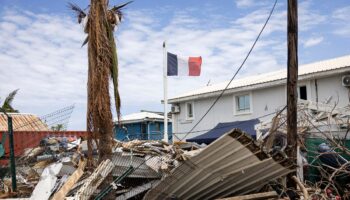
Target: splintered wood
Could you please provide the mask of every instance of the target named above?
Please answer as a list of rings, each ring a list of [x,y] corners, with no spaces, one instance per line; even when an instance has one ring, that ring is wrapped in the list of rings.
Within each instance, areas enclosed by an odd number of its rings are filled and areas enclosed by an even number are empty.
[[[68,179],[59,191],[53,196],[52,200],[59,200],[64,199],[67,194],[74,185],[84,173],[84,171],[86,164],[86,160],[81,160],[79,164],[78,168]]]
[[[103,161],[102,161],[98,167],[96,169],[86,181],[83,186],[79,189],[74,198],[76,200],[88,200],[96,190],[97,188],[104,180],[110,173],[114,167],[114,164],[108,159]]]

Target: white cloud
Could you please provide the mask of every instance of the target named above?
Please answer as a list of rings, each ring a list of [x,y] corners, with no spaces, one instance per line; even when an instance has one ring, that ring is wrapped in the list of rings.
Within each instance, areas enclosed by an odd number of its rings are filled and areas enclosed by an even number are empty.
[[[336,10],[332,13],[332,17],[336,20],[336,27],[333,32],[337,35],[343,36],[346,37],[350,37],[350,26],[348,20],[349,22],[350,16],[350,6],[348,6],[346,7],[340,8]]]
[[[250,6],[254,5],[254,0],[235,0],[236,6],[239,8],[246,7],[250,7]]]
[[[228,80],[239,66],[253,43],[268,14],[268,9],[264,8],[252,12],[225,24],[219,28],[210,28],[201,25],[206,24],[206,19],[195,17],[184,11],[177,13],[166,22],[160,22],[157,13],[147,10],[126,10],[126,20],[116,32],[118,52],[120,63],[120,87],[123,115],[143,109],[162,109],[160,101],[163,97],[162,76],[163,69],[162,62],[163,55],[162,42],[167,39],[169,51],[184,56],[195,56],[199,55],[203,57],[202,73],[201,77],[169,77],[169,97],[174,96],[180,93],[205,85],[210,79],[212,84]],[[15,10],[9,10],[0,17],[0,81],[0,97],[6,96],[12,89],[20,88],[18,96],[14,103],[20,111],[45,114],[51,111],[76,102],[76,110],[73,115],[72,128],[77,129],[85,129],[87,64],[86,47],[80,48],[81,44],[85,37],[82,28],[71,18],[64,15],[34,14],[30,12],[19,12]],[[241,76],[275,70],[285,65],[286,53],[285,33],[286,29],[286,10],[277,10],[273,16],[256,47],[242,70]],[[309,21],[314,17],[320,17],[310,11],[305,13]],[[309,29],[321,22],[314,23],[309,23]]]
[[[317,26],[326,22],[327,20],[327,16],[319,13],[315,8],[315,7],[312,3],[314,2],[310,0],[305,0],[307,1],[303,1],[298,5],[299,31],[307,31]]]
[[[237,8],[246,8],[258,6],[265,5],[269,4],[271,1],[261,0],[234,0],[235,4],[236,4]]]
[[[304,42],[303,43],[304,47],[306,48],[310,47],[315,46],[321,43],[324,39],[323,37],[312,37],[308,39]]]

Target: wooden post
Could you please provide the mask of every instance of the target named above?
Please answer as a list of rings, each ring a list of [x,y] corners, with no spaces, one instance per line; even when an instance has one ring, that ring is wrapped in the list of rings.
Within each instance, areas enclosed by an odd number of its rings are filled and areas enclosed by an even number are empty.
[[[297,97],[298,66],[298,23],[297,0],[288,0],[288,25],[287,31],[288,37],[287,35],[288,43],[288,64],[287,87],[287,139],[288,147],[286,151],[287,154],[296,164],[297,150]],[[292,181],[287,181],[291,184],[295,186]]]

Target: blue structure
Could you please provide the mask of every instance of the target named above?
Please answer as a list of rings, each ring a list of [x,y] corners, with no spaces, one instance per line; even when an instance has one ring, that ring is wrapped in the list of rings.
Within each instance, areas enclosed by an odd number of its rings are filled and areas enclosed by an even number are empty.
[[[130,115],[123,116],[121,122],[121,126],[119,126],[117,121],[114,122],[114,132],[116,140],[125,141],[136,139],[143,140],[159,140],[163,139],[164,127],[164,119],[163,115],[151,112],[147,112],[143,111],[144,112],[130,114]],[[172,123],[168,122],[168,136],[169,141],[172,141]]]
[[[254,128],[254,126],[260,122],[258,119],[253,119],[251,120],[222,123],[217,124],[214,128],[209,131],[208,132],[193,138],[188,139],[185,141],[191,142],[195,142],[199,144],[206,143],[204,144],[209,144],[229,131],[235,128],[238,128],[252,136],[255,140],[256,138],[256,132]]]

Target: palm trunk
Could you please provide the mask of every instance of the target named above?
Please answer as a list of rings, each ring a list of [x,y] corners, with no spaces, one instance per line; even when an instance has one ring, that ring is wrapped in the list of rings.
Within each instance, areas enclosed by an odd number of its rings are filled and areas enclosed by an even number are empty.
[[[110,158],[112,151],[112,141],[113,135],[112,130],[113,126],[110,100],[109,89],[109,78],[111,75],[110,69],[113,64],[111,61],[111,56],[113,52],[108,37],[108,27],[109,25],[107,19],[107,0],[91,0],[89,19],[89,25],[88,58],[89,62],[88,81],[88,97],[87,120],[89,135],[90,146],[91,144],[92,137],[98,138],[99,162],[108,158]]]

